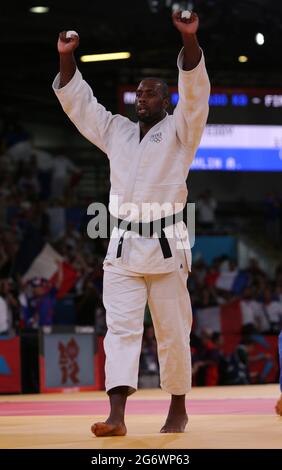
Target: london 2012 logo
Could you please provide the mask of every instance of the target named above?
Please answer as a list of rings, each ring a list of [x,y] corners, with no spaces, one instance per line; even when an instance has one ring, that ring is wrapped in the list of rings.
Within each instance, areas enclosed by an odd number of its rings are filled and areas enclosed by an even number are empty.
[[[162,132],[157,132],[159,133],[152,134],[151,138],[150,136],[150,140],[151,142],[160,143],[162,140]]]

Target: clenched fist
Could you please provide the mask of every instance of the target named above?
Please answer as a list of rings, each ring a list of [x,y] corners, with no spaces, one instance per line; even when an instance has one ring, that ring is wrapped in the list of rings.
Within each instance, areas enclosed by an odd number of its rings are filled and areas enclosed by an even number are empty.
[[[182,18],[181,15],[182,11],[177,11],[172,14],[172,19],[174,26],[178,29],[181,34],[196,34],[197,31],[199,26],[199,19],[197,14],[193,12],[192,11],[191,16],[188,20],[188,18]]]
[[[64,32],[60,32],[57,44],[57,46],[59,54],[69,54],[73,52],[79,45],[79,36],[77,35],[72,34],[70,38],[66,38],[67,31],[62,31]]]

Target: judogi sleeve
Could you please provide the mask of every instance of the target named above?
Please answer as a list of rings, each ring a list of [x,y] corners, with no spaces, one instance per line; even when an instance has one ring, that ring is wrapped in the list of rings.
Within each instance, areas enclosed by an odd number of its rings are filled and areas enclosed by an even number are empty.
[[[82,77],[80,72],[77,68],[75,73],[71,80],[64,87],[59,88],[60,75],[58,74],[55,79],[52,86],[55,93],[64,111],[80,132],[84,136],[91,142],[101,149],[106,154],[118,120],[123,118],[118,115],[113,115],[102,106],[97,100],[93,94],[92,89]]]
[[[205,65],[203,51],[199,64],[193,69],[189,71],[183,70],[184,49],[182,49],[179,54],[177,61],[179,72],[178,86],[179,98],[178,103],[174,111],[174,116],[177,135],[182,145],[186,147],[189,167],[193,159],[198,146],[207,120],[209,107],[208,104],[210,92],[210,84]]]

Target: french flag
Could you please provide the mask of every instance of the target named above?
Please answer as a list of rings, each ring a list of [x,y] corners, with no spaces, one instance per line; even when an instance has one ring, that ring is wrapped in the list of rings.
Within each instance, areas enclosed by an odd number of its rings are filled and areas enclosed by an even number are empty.
[[[28,270],[22,278],[23,283],[25,284],[35,278],[39,278],[46,279],[51,285],[55,285],[58,274],[58,262],[62,264],[63,273],[62,280],[57,296],[58,299],[63,298],[68,291],[72,289],[78,277],[77,271],[67,262],[63,258],[50,244],[46,244],[38,255],[34,260]]]

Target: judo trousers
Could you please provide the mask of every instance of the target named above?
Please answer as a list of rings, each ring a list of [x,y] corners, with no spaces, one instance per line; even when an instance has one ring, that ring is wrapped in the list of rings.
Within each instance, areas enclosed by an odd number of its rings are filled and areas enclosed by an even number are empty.
[[[190,298],[187,288],[187,271],[181,269],[166,274],[131,275],[127,270],[126,274],[104,270],[104,282],[103,299],[106,310],[107,332],[104,342],[106,357],[105,373],[106,377],[106,391],[119,386],[129,386],[128,395],[136,391],[138,382],[138,374],[143,332],[144,312],[147,300],[149,305],[155,331],[158,349],[158,357],[160,369],[160,384],[162,389],[173,395],[181,395],[187,393],[191,388],[191,370],[190,335],[192,323],[192,314]]]

